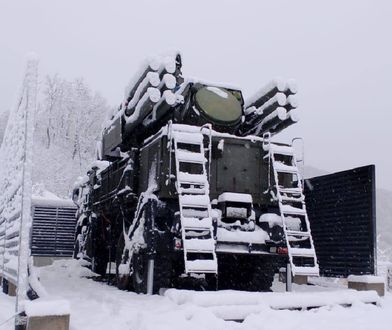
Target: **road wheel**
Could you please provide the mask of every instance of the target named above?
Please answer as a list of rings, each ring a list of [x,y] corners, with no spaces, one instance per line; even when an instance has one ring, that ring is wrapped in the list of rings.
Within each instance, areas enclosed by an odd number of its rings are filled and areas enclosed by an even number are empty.
[[[271,287],[274,279],[275,270],[271,262],[266,261],[262,263],[255,266],[251,275],[251,279],[248,283],[244,283],[244,289],[250,291],[271,291]]]
[[[230,289],[248,291],[270,291],[274,277],[276,265],[271,260],[264,259],[259,256],[231,256],[233,257],[226,258],[224,263],[220,264],[218,268],[219,272],[218,279],[219,289]]]
[[[154,270],[153,289],[153,293],[157,294],[161,288],[170,288],[172,285],[172,277],[173,272],[172,267],[172,260],[170,255],[160,253],[155,256],[154,261]],[[140,293],[147,293],[148,264],[148,257],[145,251],[140,250],[138,253],[134,252],[132,259],[132,265],[133,271],[132,276],[132,280],[134,287],[135,292]]]
[[[147,255],[142,251],[137,252],[139,253],[134,253],[132,259],[132,269],[133,267],[132,278],[133,286],[136,293],[147,293],[147,286],[148,266],[148,262]]]

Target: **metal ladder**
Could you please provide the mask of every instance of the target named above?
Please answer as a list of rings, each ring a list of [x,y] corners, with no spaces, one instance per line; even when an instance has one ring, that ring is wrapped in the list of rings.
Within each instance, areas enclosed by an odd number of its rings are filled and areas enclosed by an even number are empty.
[[[185,273],[213,273],[217,274],[217,259],[215,249],[215,241],[213,231],[211,205],[209,194],[209,186],[208,177],[206,169],[206,163],[204,143],[204,138],[202,132],[190,132],[181,130],[173,125],[171,128],[171,137],[175,156],[176,174],[176,186],[179,198],[179,210],[180,214],[185,267]],[[196,168],[196,173],[192,173]]]
[[[270,157],[274,178],[280,213],[282,219],[284,232],[288,251],[289,260],[293,276],[298,275],[315,276],[319,276],[319,269],[308,217],[305,202],[301,180],[295,157],[294,150],[291,146],[283,146],[274,144],[269,142],[263,144],[264,150],[269,152],[266,157]],[[291,186],[283,186],[279,179],[279,174],[287,174],[296,176],[297,182],[297,186],[292,186],[293,179],[287,180],[287,178],[283,180],[283,184],[289,181]],[[296,217],[301,219],[300,230],[293,230],[287,222]]]

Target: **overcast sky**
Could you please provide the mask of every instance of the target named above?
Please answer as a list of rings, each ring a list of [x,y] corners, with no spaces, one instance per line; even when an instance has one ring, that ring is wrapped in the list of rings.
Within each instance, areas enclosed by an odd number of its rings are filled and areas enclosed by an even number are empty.
[[[84,77],[91,87],[100,91],[113,106],[122,100],[124,88],[141,61],[148,55],[174,49],[180,50],[183,56],[184,74],[213,81],[224,82],[241,87],[246,98],[276,76],[295,78],[299,84],[301,122],[281,135],[283,140],[299,135],[305,139],[306,163],[328,171],[337,171],[371,163],[376,164],[378,187],[392,189],[392,1],[340,1],[271,1],[253,0],[231,1],[227,0],[117,1],[77,0],[57,1],[0,1],[0,111],[11,107],[22,74],[25,54],[30,51],[38,52],[41,62],[41,75],[58,73],[67,78]]]

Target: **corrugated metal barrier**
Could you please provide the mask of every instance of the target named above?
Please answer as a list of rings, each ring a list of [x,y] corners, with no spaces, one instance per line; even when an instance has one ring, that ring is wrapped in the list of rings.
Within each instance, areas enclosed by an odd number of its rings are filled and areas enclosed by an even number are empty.
[[[62,257],[71,257],[73,253],[74,238],[76,221],[75,217],[76,209],[74,206],[55,205],[41,205],[38,203],[34,203],[33,210],[33,221],[31,241],[31,252],[33,256]]]
[[[305,188],[306,204],[317,255],[320,267],[321,275],[328,276],[346,277],[350,274],[374,274],[376,261],[376,241],[375,166],[371,165],[350,170],[313,178],[305,180]]]

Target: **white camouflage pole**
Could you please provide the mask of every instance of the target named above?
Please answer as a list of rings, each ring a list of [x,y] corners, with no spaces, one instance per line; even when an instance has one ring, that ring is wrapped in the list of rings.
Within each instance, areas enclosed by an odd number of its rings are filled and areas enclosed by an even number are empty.
[[[32,223],[31,210],[32,178],[31,179],[33,144],[34,114],[36,109],[37,95],[38,65],[38,58],[31,53],[28,57],[26,71],[24,79],[24,91],[23,95],[26,99],[26,103],[23,109],[20,109],[24,123],[24,148],[23,157],[22,180],[22,191],[21,214],[19,238],[19,250],[17,280],[17,291],[15,312],[18,314],[15,319],[15,328],[22,326],[26,323],[26,318],[19,314],[24,311],[24,303],[29,286],[28,273],[28,267],[30,255],[30,231]]]

